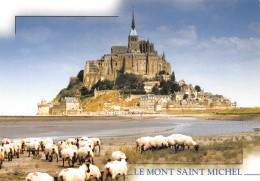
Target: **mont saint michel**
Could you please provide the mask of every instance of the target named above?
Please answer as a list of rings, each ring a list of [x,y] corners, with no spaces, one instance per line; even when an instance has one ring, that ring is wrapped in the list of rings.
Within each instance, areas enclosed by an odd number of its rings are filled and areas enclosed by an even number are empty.
[[[222,95],[215,95],[209,92],[205,92],[199,85],[194,86],[191,84],[187,84],[184,80],[176,81],[175,74],[166,58],[165,52],[158,52],[151,40],[140,40],[135,23],[134,11],[132,11],[132,20],[127,45],[112,45],[110,54],[104,54],[99,60],[87,60],[84,69],[80,71],[76,77],[71,77],[68,87],[60,91],[60,92],[52,102],[48,103],[44,100],[38,103],[38,111],[37,115],[63,115],[96,113],[107,114],[113,114],[117,111],[117,114],[142,113],[150,113],[183,110],[194,110],[219,109],[236,108],[236,102],[233,103],[227,98]]]

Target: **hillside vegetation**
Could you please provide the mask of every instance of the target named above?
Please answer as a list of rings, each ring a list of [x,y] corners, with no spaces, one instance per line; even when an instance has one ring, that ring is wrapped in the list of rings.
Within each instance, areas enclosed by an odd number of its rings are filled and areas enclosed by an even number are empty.
[[[85,112],[89,112],[106,111],[106,112],[113,111],[113,107],[115,106],[119,106],[123,107],[135,105],[139,103],[139,100],[137,100],[127,101],[127,97],[120,95],[120,91],[116,90],[112,91],[110,91],[106,93],[103,95],[101,95],[96,98],[93,97],[84,99],[82,102],[82,108],[83,108]]]

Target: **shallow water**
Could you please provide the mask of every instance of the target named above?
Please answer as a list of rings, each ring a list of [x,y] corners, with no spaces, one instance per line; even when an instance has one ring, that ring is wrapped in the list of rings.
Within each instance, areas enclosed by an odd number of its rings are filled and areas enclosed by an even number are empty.
[[[152,136],[160,134],[166,136],[175,133],[179,133],[194,136],[216,134],[221,134],[241,132],[252,132],[254,127],[260,127],[260,122],[232,121],[204,120],[198,120],[190,118],[186,119],[176,118],[178,119],[146,119],[124,120],[97,120],[77,121],[79,120],[71,121],[40,121],[28,121],[30,122],[23,121],[12,123],[14,122],[0,124],[0,139],[7,137],[14,139],[14,138],[35,137],[51,137],[54,139],[59,139],[71,137],[88,136],[97,136],[106,139],[117,136],[124,138],[130,138],[144,136]]]

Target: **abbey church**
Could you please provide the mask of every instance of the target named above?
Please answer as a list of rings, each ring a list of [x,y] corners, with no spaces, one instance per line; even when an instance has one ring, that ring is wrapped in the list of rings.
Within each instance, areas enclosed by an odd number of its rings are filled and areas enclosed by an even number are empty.
[[[166,61],[164,52],[162,56],[160,56],[154,47],[154,44],[149,42],[149,40],[145,41],[139,39],[137,32],[135,28],[134,12],[132,12],[132,23],[130,32],[128,38],[128,46],[111,46],[111,54],[105,54],[98,60],[87,60],[84,70],[84,85],[89,89],[96,83],[100,80],[108,79],[109,80],[114,81],[119,73],[132,73],[148,79],[154,78],[160,71],[166,72],[164,76],[167,79],[171,73],[171,65]]]

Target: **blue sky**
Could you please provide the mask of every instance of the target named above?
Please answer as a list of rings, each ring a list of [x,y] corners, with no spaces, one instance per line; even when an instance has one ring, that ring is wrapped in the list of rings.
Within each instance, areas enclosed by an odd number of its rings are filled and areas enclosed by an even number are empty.
[[[201,86],[205,91],[223,95],[233,101],[237,101],[238,106],[247,107],[259,106],[260,98],[260,6],[259,0],[160,0],[134,1],[136,29],[140,39],[149,39],[154,44],[160,55],[165,50],[166,58],[171,64],[178,81],[184,79],[187,83]],[[58,94],[61,89],[66,87],[71,76],[76,76],[79,71],[84,68],[85,61],[98,59],[105,53],[109,53],[112,45],[127,45],[127,37],[129,33],[131,24],[131,13],[132,1],[121,1],[113,12],[106,14],[119,17],[94,18],[90,17],[17,17],[16,22],[16,36],[0,37],[0,96],[1,100],[0,109],[0,115],[35,115],[37,111],[37,103],[43,98],[49,102]]]

